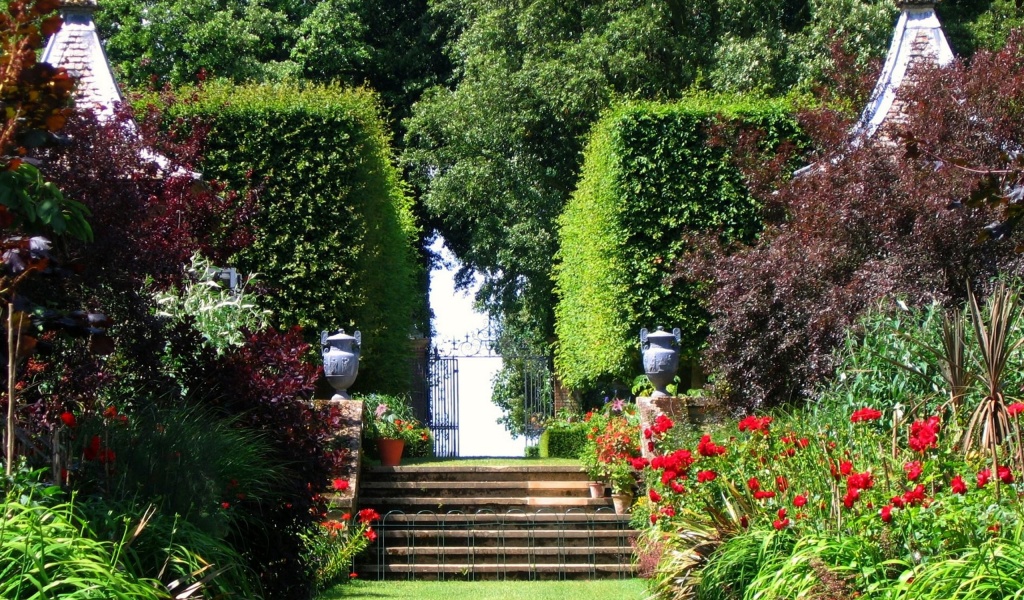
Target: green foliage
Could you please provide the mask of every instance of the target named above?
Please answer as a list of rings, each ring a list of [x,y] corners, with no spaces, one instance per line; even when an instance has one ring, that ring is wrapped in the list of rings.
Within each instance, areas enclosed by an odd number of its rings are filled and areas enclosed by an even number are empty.
[[[318,594],[339,581],[347,579],[355,557],[369,546],[372,528],[368,520],[354,520],[348,512],[340,518],[333,518],[338,511],[334,509],[326,520],[312,526],[301,534],[304,545],[304,563],[310,571],[309,575],[313,583],[313,592]]]
[[[96,597],[96,590],[103,590],[103,597],[120,599],[158,599],[167,597],[159,581],[138,576],[124,568],[122,552],[131,542],[127,531],[123,530],[113,539],[102,540],[92,532],[73,501],[64,500],[58,488],[26,488],[8,482],[2,502],[3,519],[0,523],[0,597],[11,600],[41,600]]]
[[[165,515],[178,515],[224,540],[237,520],[252,517],[244,511],[226,509],[244,500],[251,502],[272,502],[276,500],[271,490],[284,479],[285,472],[280,459],[275,459],[268,436],[238,426],[237,419],[225,418],[210,410],[186,405],[159,409],[154,402],[135,407],[131,418],[105,417],[101,419],[83,419],[76,432],[75,456],[90,456],[88,448],[95,436],[99,436],[101,447],[109,448],[117,458],[117,469],[108,469],[102,460],[82,460],[71,475],[82,480],[92,475],[100,480],[109,497],[116,500],[155,504]]]
[[[784,102],[730,102],[696,99],[672,104],[630,104],[614,110],[602,119],[591,136],[579,185],[559,220],[560,242],[555,273],[558,302],[555,309],[558,344],[555,363],[559,376],[569,387],[587,387],[608,376],[630,381],[639,364],[637,335],[641,327],[678,326],[683,332],[682,353],[685,358],[696,356],[706,334],[707,316],[698,300],[699,286],[667,280],[673,264],[690,249],[686,234],[715,231],[723,240],[750,240],[759,231],[758,204],[750,197],[740,171],[730,162],[730,148],[722,141],[723,129],[760,128],[768,133],[758,143],[767,150],[797,136],[797,128]]]
[[[550,420],[540,438],[539,445],[541,458],[579,458],[587,443],[588,424],[582,421],[581,416],[570,413],[563,413]]]
[[[250,178],[263,183],[260,223],[254,243],[237,256],[240,271],[259,274],[272,293],[261,295],[262,307],[273,311],[272,324],[280,328],[298,323],[312,335],[321,330],[360,329],[364,340],[358,388],[403,393],[410,383],[395,366],[405,364],[410,352],[408,337],[415,328],[426,332],[426,324],[420,320],[426,301],[415,285],[420,272],[414,248],[418,236],[409,199],[389,154],[388,137],[380,120],[375,98],[370,92],[332,87],[277,85],[238,88],[218,85],[202,88],[197,102],[172,106],[175,115],[194,117],[208,122],[211,128],[202,170],[209,177],[239,185]]]
[[[64,197],[55,184],[44,180],[42,174],[35,166],[22,162],[17,167],[0,171],[0,203],[4,208],[3,216],[7,227],[13,227],[30,234],[43,233],[61,235],[65,234],[80,240],[91,241],[93,236],[91,227],[86,219],[91,213],[82,203]]]
[[[256,275],[245,276],[243,281],[239,281],[237,289],[232,290],[221,281],[214,279],[217,269],[211,262],[196,253],[185,271],[190,276],[185,279],[180,290],[173,288],[155,294],[155,299],[158,309],[157,315],[180,320],[191,319],[193,324],[211,346],[221,353],[229,346],[242,346],[245,342],[244,331],[257,331],[265,328],[268,316],[267,311],[260,309],[246,294],[245,287]]]
[[[568,198],[577,175],[584,134],[616,95],[635,97],[662,97],[686,87],[696,75],[690,57],[700,57],[694,46],[707,42],[706,25],[697,8],[676,10],[666,4],[634,1],[599,2],[547,0],[512,4],[499,0],[449,0],[435,3],[436,10],[450,17],[459,33],[448,49],[460,78],[454,88],[431,87],[424,95],[408,124],[406,161],[414,182],[422,191],[430,226],[437,227],[468,272],[477,270],[485,279],[477,299],[506,326],[527,330],[546,340],[552,329],[550,269],[557,241],[553,233],[555,219]]]
[[[295,64],[289,64],[287,51],[294,39],[296,11],[289,8],[290,2],[227,0],[210,3],[197,0],[109,0],[102,3],[103,10],[97,16],[107,52],[124,84],[137,87],[149,84],[151,76],[157,82],[177,85],[193,82],[202,69],[211,75],[236,80],[265,79],[296,72]]]
[[[958,55],[969,56],[979,49],[998,50],[1004,46],[1011,31],[1024,25],[1024,16],[1015,0],[993,0],[981,3],[968,0],[945,0],[937,4],[937,12],[947,34],[952,48]]]

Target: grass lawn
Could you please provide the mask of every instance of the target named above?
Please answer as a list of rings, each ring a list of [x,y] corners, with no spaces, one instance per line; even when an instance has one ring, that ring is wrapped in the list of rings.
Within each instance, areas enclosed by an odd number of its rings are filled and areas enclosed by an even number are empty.
[[[472,458],[403,458],[400,466],[428,466],[432,467],[441,466],[579,466],[579,460],[566,458],[544,458],[492,457],[474,457]],[[375,465],[379,463],[372,459],[364,459],[364,465]]]
[[[338,585],[322,594],[317,600],[333,600],[340,599],[353,600],[414,599],[421,600],[470,598],[474,600],[564,600],[568,598],[584,598],[588,600],[641,600],[647,597],[645,585],[642,579],[570,581],[480,581],[476,582],[456,581],[376,581],[356,580]]]

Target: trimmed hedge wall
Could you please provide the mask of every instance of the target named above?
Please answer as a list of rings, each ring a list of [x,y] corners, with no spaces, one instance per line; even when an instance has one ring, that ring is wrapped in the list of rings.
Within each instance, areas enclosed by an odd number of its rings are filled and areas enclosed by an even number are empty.
[[[725,239],[751,240],[760,230],[759,207],[749,195],[739,170],[731,163],[730,144],[712,140],[712,127],[722,123],[730,129],[754,127],[767,133],[759,143],[767,148],[797,137],[797,126],[787,103],[780,101],[719,102],[704,98],[671,103],[628,104],[609,112],[594,127],[586,150],[580,182],[559,220],[560,244],[555,267],[557,303],[555,311],[557,339],[555,367],[563,382],[571,388],[588,389],[609,378],[629,382],[641,369],[639,357],[639,328],[681,327],[683,357],[696,357],[707,333],[707,315],[691,284],[667,281],[674,264],[687,250],[684,236],[691,232],[716,231]]]
[[[417,328],[428,331],[417,317],[425,314],[425,295],[416,284],[421,270],[416,257],[417,230],[412,213],[412,202],[396,170],[376,96],[369,91],[307,85],[235,86],[216,84],[203,87],[194,102],[175,104],[171,116],[197,117],[211,127],[202,169],[205,176],[242,188],[249,178],[263,185],[255,242],[238,256],[236,266],[246,273],[260,273],[259,280],[271,288],[261,299],[277,326],[302,325],[311,341],[321,330],[358,329],[363,333],[363,357],[355,389],[392,393],[406,392],[410,383],[403,366],[410,356],[410,333]]]
[[[551,425],[543,431],[539,440],[539,457],[544,458],[568,458],[575,459],[579,458],[587,443],[587,436],[590,424],[580,421],[576,422]]]

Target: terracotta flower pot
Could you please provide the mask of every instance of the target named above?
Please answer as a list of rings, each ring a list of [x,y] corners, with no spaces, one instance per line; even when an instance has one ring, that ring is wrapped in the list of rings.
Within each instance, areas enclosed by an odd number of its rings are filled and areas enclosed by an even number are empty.
[[[624,514],[628,513],[632,505],[633,497],[631,494],[613,493],[612,498],[614,508],[616,514]]]
[[[401,459],[404,448],[404,440],[400,439],[381,438],[377,440],[378,449],[382,466],[399,466],[401,463]]]
[[[605,493],[605,486],[604,482],[596,481],[588,482],[590,493],[591,498],[603,498]]]

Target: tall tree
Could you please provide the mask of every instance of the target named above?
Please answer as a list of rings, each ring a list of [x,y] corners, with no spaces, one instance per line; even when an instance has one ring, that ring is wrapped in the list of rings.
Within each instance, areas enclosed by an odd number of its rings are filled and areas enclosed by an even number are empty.
[[[509,328],[542,341],[552,332],[552,300],[551,265],[556,245],[553,223],[574,186],[585,134],[596,117],[617,97],[669,97],[686,88],[698,75],[710,36],[712,0],[690,3],[684,10],[672,11],[667,3],[632,0],[597,2],[587,0],[522,2],[450,0],[436,3],[434,9],[447,14],[460,33],[449,48],[458,76],[453,88],[432,88],[416,106],[408,127],[406,160],[431,219],[430,224],[442,233],[463,263],[463,282],[471,271],[482,272],[485,281],[478,299]]]

